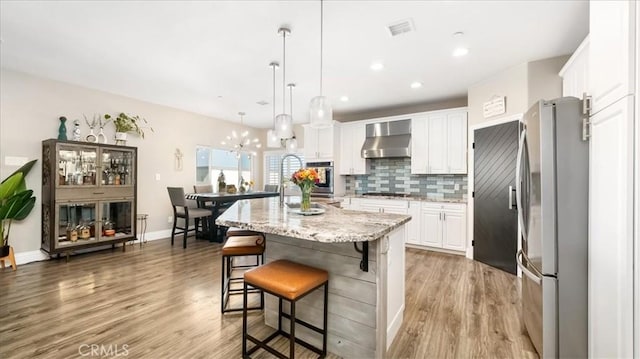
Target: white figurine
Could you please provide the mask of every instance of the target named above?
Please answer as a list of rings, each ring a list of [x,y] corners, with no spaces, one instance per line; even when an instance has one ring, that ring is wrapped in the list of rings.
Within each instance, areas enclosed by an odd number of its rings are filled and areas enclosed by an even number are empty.
[[[80,124],[79,120],[74,120],[73,141],[80,141],[81,139],[81,135]]]

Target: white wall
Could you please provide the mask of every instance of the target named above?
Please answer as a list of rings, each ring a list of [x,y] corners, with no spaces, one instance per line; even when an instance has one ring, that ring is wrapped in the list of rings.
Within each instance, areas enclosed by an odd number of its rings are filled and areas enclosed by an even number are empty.
[[[527,74],[527,63],[510,68],[478,83],[473,85],[468,88],[468,127],[487,121],[492,120],[494,118],[485,119],[483,116],[483,103],[491,100],[493,96],[506,96],[506,113],[495,117],[506,117],[525,112],[528,107],[527,83],[528,79]]]
[[[528,104],[527,109],[541,99],[548,100],[554,99],[562,96],[562,79],[558,74],[570,56],[563,56],[531,62],[527,64],[528,70],[527,76],[528,78]]]
[[[149,213],[148,232],[163,230],[171,228],[166,219],[172,214],[166,186],[183,186],[188,193],[195,182],[195,149],[197,145],[219,146],[220,142],[234,129],[240,128],[238,124],[104,92],[2,69],[0,75],[0,178],[5,178],[18,167],[5,165],[5,156],[16,156],[39,160],[27,178],[28,187],[33,189],[38,201],[35,208],[26,220],[13,223],[11,231],[10,242],[18,255],[23,252],[37,251],[40,247],[41,214],[40,210],[41,188],[41,140],[57,137],[58,116],[66,116],[69,136],[73,119],[81,119],[83,136],[88,133],[88,126],[84,123],[83,114],[90,118],[95,113],[114,113],[123,112],[140,115],[149,121],[155,132],[147,131],[144,140],[130,135],[127,144],[138,147],[138,213]],[[256,159],[256,174],[254,179],[260,189],[262,185],[262,156],[260,152]],[[174,170],[174,153],[177,147],[183,152],[183,171]],[[248,129],[266,144],[266,130]],[[113,144],[114,131],[111,123],[106,129],[108,141]],[[160,174],[160,181],[155,180],[155,174]]]

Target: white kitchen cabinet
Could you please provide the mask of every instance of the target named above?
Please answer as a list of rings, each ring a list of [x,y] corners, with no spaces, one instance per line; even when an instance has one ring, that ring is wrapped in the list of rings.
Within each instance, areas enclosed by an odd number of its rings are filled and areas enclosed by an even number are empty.
[[[361,155],[361,149],[365,139],[365,124],[360,122],[348,123],[340,125],[340,148],[338,169],[339,175],[353,175],[366,174],[366,160]]]
[[[635,7],[637,5],[635,1],[590,1],[590,17],[589,82],[590,94],[593,100],[592,113],[596,113],[627,95],[633,93],[633,76],[635,63],[634,59],[635,45],[638,41],[635,37],[634,27]]]
[[[589,36],[587,36],[565,64],[559,73],[562,78],[562,94],[564,97],[573,96],[573,97],[582,98],[584,94],[589,92]]]
[[[334,158],[334,142],[336,137],[339,136],[339,128],[335,124],[327,128],[313,128],[308,125],[304,125],[304,154],[306,162],[319,161],[332,161]]]
[[[412,145],[411,174],[467,174],[467,112],[465,108],[448,111],[437,111],[412,118]]]
[[[421,202],[417,201],[410,201],[409,203],[408,214],[412,216],[411,221],[407,224],[406,228],[407,232],[407,243],[412,244],[420,244],[420,236],[421,232],[420,225],[421,206]]]
[[[633,296],[633,210],[631,196],[633,192],[633,141],[633,97],[629,96],[624,99],[616,102],[591,117],[592,127],[592,135],[590,140],[589,207],[590,205],[589,265],[589,357],[632,357],[633,324],[630,314],[633,310],[632,300]]]
[[[423,205],[421,211],[420,219],[421,233],[420,244],[426,246],[438,248],[442,248],[442,220],[441,222],[442,212],[439,206]]]
[[[634,243],[633,196],[634,157],[634,108],[637,97],[634,74],[637,61],[638,34],[636,29],[639,18],[636,1],[590,1],[589,90],[592,99],[589,174],[589,253],[588,310],[589,326],[588,333],[589,357],[599,358],[608,357],[624,358],[637,357],[640,353],[640,344],[633,353],[633,341],[640,337],[640,320],[637,316],[635,330],[633,320],[633,253]]]
[[[447,114],[447,131],[446,135],[447,141],[447,173],[454,174],[467,174],[467,111],[457,111]]]
[[[420,216],[421,236],[420,244],[429,247],[440,248],[457,251],[464,251],[466,248],[466,207],[462,204],[447,204],[423,203]]]
[[[447,173],[447,152],[448,148],[447,137],[447,113],[439,113],[437,114],[428,116],[427,129],[428,162],[428,173],[437,174],[442,174]]]
[[[448,209],[443,209],[443,238],[442,242],[443,248],[451,250],[462,251],[466,250],[466,216],[464,210]]]
[[[358,198],[359,210],[370,212],[386,213],[403,214],[407,214],[409,205],[407,200],[380,199]]]

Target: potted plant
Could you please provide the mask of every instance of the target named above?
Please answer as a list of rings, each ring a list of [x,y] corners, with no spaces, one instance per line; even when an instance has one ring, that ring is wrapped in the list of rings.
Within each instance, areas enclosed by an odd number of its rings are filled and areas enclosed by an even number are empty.
[[[8,256],[10,250],[9,241],[9,236],[11,224],[13,220],[22,220],[26,218],[34,207],[36,198],[33,195],[33,190],[26,189],[25,177],[31,169],[37,160],[32,160],[24,165],[0,183],[0,244],[2,245],[0,257]]]
[[[144,139],[144,125],[148,124],[147,120],[137,115],[132,116],[124,113],[120,113],[113,121],[116,131],[115,137],[116,141],[116,144],[126,144],[127,137],[127,133],[135,133]],[[109,114],[105,114],[104,118],[110,121],[111,117]],[[149,127],[152,132],[153,128]]]

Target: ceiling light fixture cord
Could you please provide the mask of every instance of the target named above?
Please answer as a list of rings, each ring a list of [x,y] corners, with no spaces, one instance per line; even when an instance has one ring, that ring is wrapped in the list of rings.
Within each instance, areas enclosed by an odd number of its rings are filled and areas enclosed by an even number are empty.
[[[273,72],[273,118],[272,116],[273,127],[274,131],[276,128],[276,107],[275,103],[276,99],[276,71],[277,63],[273,62],[272,61],[271,65]]]
[[[282,30],[283,38],[283,114],[286,114],[285,100],[286,100],[285,84],[286,66],[286,31]]]
[[[320,46],[320,74],[321,72],[320,81],[320,96],[322,96],[323,92],[323,79],[322,81],[323,75],[323,0],[320,0],[321,9],[320,13],[321,17],[320,32],[320,39],[321,37]]]

